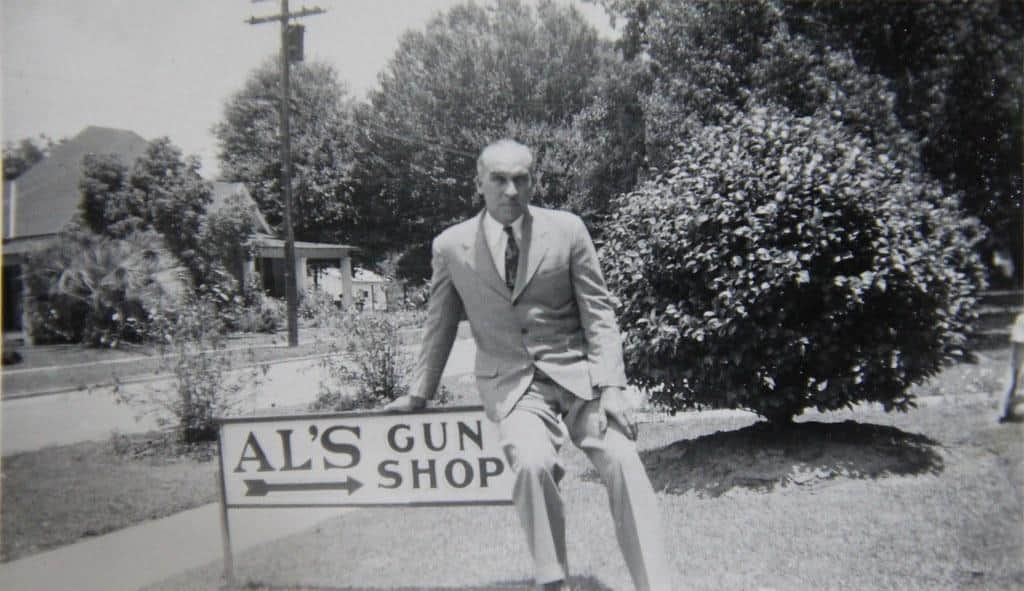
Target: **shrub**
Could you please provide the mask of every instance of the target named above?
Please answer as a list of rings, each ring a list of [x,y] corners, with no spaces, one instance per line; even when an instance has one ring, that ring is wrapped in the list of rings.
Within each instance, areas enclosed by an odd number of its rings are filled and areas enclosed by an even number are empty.
[[[199,230],[197,254],[202,268],[200,275],[203,283],[225,283],[224,279],[217,277],[218,274],[226,274],[236,282],[241,282],[244,275],[245,260],[253,258],[254,252],[251,237],[254,229],[258,228],[258,212],[252,202],[238,194],[228,197],[221,207],[208,209],[202,220]]]
[[[120,401],[143,405],[143,412],[155,413],[158,424],[172,428],[183,443],[214,440],[217,435],[216,417],[225,416],[239,405],[241,395],[258,387],[267,366],[256,366],[253,350],[231,351],[227,349],[226,326],[218,301],[208,296],[189,296],[180,306],[176,314],[154,318],[153,337],[161,343],[161,373],[166,372],[174,376],[167,387],[158,386],[143,395],[130,395],[119,391]]]
[[[321,356],[321,368],[327,376],[320,383],[320,392],[313,408],[317,410],[350,410],[360,408],[374,408],[408,393],[408,378],[413,365],[411,353],[402,347],[399,323],[387,313],[346,313],[335,326],[326,342],[321,341],[325,354]]]
[[[281,301],[260,293],[248,298],[251,303],[243,304],[237,312],[233,327],[242,332],[257,333],[275,333],[284,326],[286,313],[285,304]]]
[[[304,291],[299,302],[298,314],[306,326],[315,327],[327,326],[340,316],[339,305],[339,300],[320,288],[312,288]]]
[[[152,232],[134,233],[123,239],[100,237],[75,225],[61,233],[52,247],[29,257],[26,276],[31,330],[38,342],[77,342],[93,346],[116,347],[123,342],[141,342],[147,338],[151,317],[173,306],[173,301],[187,289],[186,273],[166,250],[159,236]]]
[[[700,406],[749,409],[779,424],[807,409],[836,410],[859,401],[880,402],[886,410],[905,410],[914,404],[907,387],[937,373],[944,363],[963,355],[977,291],[984,283],[981,266],[972,249],[982,236],[977,221],[961,217],[955,198],[945,195],[933,180],[898,165],[828,119],[796,118],[783,109],[756,109],[738,116],[725,126],[707,126],[677,148],[673,169],[618,200],[619,209],[608,223],[601,255],[611,289],[621,298],[617,313],[623,329],[627,368],[634,382],[650,391],[653,402],[673,410]]]
[[[429,301],[430,287],[429,280],[412,287],[406,287],[404,290],[404,307],[409,310],[426,310]]]

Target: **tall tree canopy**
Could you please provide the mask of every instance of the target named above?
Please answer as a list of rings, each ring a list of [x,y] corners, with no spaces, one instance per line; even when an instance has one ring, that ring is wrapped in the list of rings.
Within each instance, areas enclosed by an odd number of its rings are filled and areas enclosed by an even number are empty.
[[[622,44],[628,58],[646,63],[651,81],[643,96],[647,135],[647,157],[652,166],[661,169],[671,161],[677,145],[707,125],[729,121],[739,112],[768,105],[783,106],[797,116],[813,116],[839,123],[852,132],[867,137],[874,146],[902,157],[914,159],[914,147],[893,113],[894,98],[886,79],[859,66],[848,53],[817,45],[792,30],[785,19],[785,7],[775,2],[718,2],[650,0],[621,0],[608,3],[609,7],[630,18]]]
[[[588,150],[595,129],[584,122],[619,116],[620,109],[595,107],[595,97],[603,95],[599,82],[615,55],[576,10],[545,0],[534,9],[519,0],[499,0],[489,7],[466,2],[434,18],[424,30],[405,33],[394,56],[379,76],[380,88],[371,93],[371,104],[361,115],[364,189],[402,213],[400,226],[403,242],[419,246],[418,264],[405,265],[405,274],[422,275],[429,271],[423,251],[430,238],[444,227],[471,214],[479,205],[474,193],[475,156],[484,143],[509,135],[534,146],[540,175],[537,201],[542,203],[579,205],[588,179],[595,179],[596,160]]]
[[[895,111],[901,123],[920,137],[924,167],[951,189],[962,192],[965,209],[981,218],[990,229],[989,249],[1004,248],[1012,252],[1020,278],[1024,245],[1021,220],[1024,195],[1022,172],[1024,77],[1024,4],[1011,0],[968,2],[946,0],[941,2],[791,2],[787,7],[787,20],[795,31],[818,42],[851,51],[859,63],[887,78],[896,92]]]
[[[293,172],[293,227],[297,240],[334,241],[345,239],[346,230],[357,224],[353,216],[351,169],[353,165],[352,126],[352,103],[334,68],[326,63],[311,62],[292,65],[290,84],[290,124]],[[244,87],[228,100],[224,109],[224,119],[213,127],[213,131],[218,140],[221,175],[224,180],[245,183],[271,225],[281,227],[284,215],[281,186],[281,166],[279,130],[279,107],[280,85],[279,62],[271,59],[252,72]]]
[[[644,94],[648,160],[657,168],[671,163],[675,145],[706,124],[725,121],[737,112],[762,104],[783,105],[797,115],[813,115],[839,122],[847,129],[872,140],[871,145],[908,166],[923,169],[940,180],[948,191],[960,193],[966,212],[979,216],[990,230],[989,248],[1009,248],[1021,270],[1021,171],[1022,113],[1024,10],[1019,2],[883,2],[770,0],[720,3],[691,0],[602,0],[602,4],[626,23],[621,44],[626,56],[648,65],[652,89]]]
[[[3,166],[3,179],[9,181],[14,180],[46,156],[49,152],[54,143],[50,138],[41,134],[38,139],[24,138],[17,142],[8,142],[4,144],[2,152]]]
[[[83,160],[80,187],[82,195],[81,218],[85,226],[95,234],[115,239],[126,239],[141,231],[154,230],[162,236],[167,247],[190,270],[196,283],[202,283],[202,248],[199,237],[203,217],[211,198],[211,188],[199,175],[199,160],[193,156],[186,157],[166,137],[150,142],[145,152],[130,169],[114,157],[102,155],[86,155]]]

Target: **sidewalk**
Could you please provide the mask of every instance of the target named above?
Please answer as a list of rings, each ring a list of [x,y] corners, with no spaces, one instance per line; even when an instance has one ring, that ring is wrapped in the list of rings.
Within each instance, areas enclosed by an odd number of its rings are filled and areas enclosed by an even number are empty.
[[[7,591],[93,591],[134,590],[156,583],[181,572],[223,559],[219,504],[210,504],[187,511],[0,565],[0,589]],[[301,509],[233,510],[230,514],[233,553],[305,530],[323,521],[351,511],[345,508]]]

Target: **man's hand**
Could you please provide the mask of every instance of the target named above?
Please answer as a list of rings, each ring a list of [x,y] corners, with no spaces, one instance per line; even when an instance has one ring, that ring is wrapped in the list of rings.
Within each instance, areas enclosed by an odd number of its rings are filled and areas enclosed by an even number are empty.
[[[625,391],[621,387],[613,386],[604,386],[602,390],[600,401],[602,413],[610,420],[615,422],[621,427],[629,439],[636,441],[638,434],[638,428],[633,411],[633,406],[628,399]],[[602,420],[602,431],[607,428],[607,424]]]
[[[424,398],[408,395],[404,395],[395,399],[383,407],[382,410],[396,412],[413,412],[422,409],[426,407],[426,401]]]

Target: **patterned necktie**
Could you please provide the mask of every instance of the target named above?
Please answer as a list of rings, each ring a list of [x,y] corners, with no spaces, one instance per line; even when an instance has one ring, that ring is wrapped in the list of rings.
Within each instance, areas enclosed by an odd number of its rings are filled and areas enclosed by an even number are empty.
[[[513,290],[515,285],[519,254],[519,249],[514,236],[513,230],[511,226],[505,226],[504,229],[508,238],[505,250],[505,282],[509,290]]]

